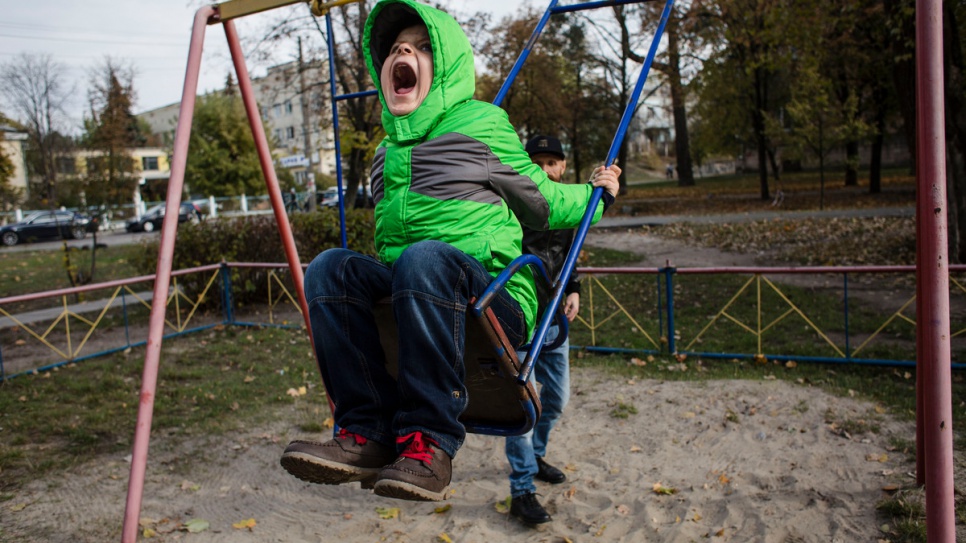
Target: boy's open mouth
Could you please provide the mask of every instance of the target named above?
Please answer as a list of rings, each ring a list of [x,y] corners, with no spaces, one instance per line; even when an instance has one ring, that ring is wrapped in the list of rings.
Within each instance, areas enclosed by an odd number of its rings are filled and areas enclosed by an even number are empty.
[[[407,94],[413,91],[417,82],[417,78],[415,72],[412,67],[404,63],[398,63],[393,67],[392,74],[392,81],[393,91],[397,94]]]

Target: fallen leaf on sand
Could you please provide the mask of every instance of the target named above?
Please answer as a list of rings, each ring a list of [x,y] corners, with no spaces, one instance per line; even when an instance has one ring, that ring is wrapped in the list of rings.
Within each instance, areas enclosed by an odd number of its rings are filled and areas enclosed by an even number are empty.
[[[240,521],[232,524],[232,527],[236,529],[247,529],[250,531],[255,527],[257,523],[253,517],[249,519]]]
[[[208,530],[210,525],[208,521],[201,519],[192,519],[184,523],[183,528],[186,531],[190,533],[199,533]]]
[[[653,485],[652,490],[655,494],[664,495],[671,495],[676,493],[677,489],[671,487],[667,487],[663,486],[659,481]]]
[[[387,508],[377,507],[376,511],[381,519],[398,519],[400,514],[400,508]]]

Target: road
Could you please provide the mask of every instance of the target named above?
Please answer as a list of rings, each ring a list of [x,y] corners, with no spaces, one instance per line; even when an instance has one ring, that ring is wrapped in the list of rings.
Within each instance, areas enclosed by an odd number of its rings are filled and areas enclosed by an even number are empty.
[[[97,244],[116,245],[125,245],[135,243],[161,235],[157,232],[147,233],[129,233],[123,230],[117,231],[103,231],[97,233]],[[40,251],[60,250],[65,240],[51,240],[31,243],[23,243],[10,247],[0,246],[0,254],[21,252]],[[78,248],[90,248],[93,237],[89,233],[86,238],[81,240],[66,240],[68,246]]]
[[[782,210],[710,215],[662,215],[640,216],[604,216],[596,226],[601,228],[647,226],[655,226],[682,223],[730,223],[772,219],[796,219],[830,217],[909,217],[915,214],[914,206],[902,207],[855,209],[836,209],[817,211],[792,211]],[[98,232],[98,244],[123,245],[136,243],[159,236],[160,232],[144,233],[129,233],[123,230]],[[18,252],[53,250],[60,250],[64,240],[54,240],[41,242],[21,244],[11,247],[0,247],[0,254]],[[89,234],[84,240],[68,240],[67,244],[72,247],[82,248],[91,246],[92,238]]]

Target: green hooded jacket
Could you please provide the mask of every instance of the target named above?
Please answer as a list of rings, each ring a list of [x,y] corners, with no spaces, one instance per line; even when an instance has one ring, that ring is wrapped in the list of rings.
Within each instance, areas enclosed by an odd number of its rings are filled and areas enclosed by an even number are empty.
[[[593,192],[591,184],[567,185],[552,182],[529,158],[505,111],[493,105],[472,99],[475,89],[475,66],[470,43],[457,21],[448,14],[412,0],[384,0],[375,5],[367,21],[363,37],[363,48],[369,71],[383,105],[382,122],[387,135],[376,151],[370,175],[375,211],[375,244],[380,260],[390,266],[408,246],[419,241],[434,240],[448,243],[479,260],[494,277],[514,259],[521,255],[522,223],[537,230],[577,227]],[[433,51],[433,79],[428,96],[413,112],[397,118],[386,107],[379,75],[389,50],[400,31],[421,21],[426,24]],[[508,293],[519,302],[526,318],[528,335],[532,332],[537,315],[537,298],[532,274],[527,267],[515,274],[506,286]],[[601,203],[595,213],[594,222],[598,221],[604,209]]]

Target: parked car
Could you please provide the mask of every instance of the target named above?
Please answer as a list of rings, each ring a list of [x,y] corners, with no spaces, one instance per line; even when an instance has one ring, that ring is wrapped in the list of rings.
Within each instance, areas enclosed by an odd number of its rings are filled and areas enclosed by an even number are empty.
[[[134,218],[127,220],[125,229],[129,232],[152,232],[161,228],[164,219],[165,211],[165,204],[159,204],[149,209],[139,218]],[[178,220],[179,224],[190,221],[200,221],[202,217],[201,209],[192,202],[182,202],[180,206]]]
[[[29,215],[20,222],[7,225],[0,227],[0,241],[7,246],[12,246],[19,243],[52,238],[69,239],[83,239],[89,231],[96,230],[96,222],[92,221],[88,216],[71,211],[37,211]]]
[[[317,199],[317,204],[321,207],[337,207],[339,204],[337,187],[331,187],[323,191],[316,193]],[[372,199],[371,190],[365,186],[365,196],[363,196],[364,192],[364,188],[360,185],[358,188],[355,203],[356,208],[363,207],[368,198],[371,207]],[[343,187],[343,195],[345,191],[345,187]]]

